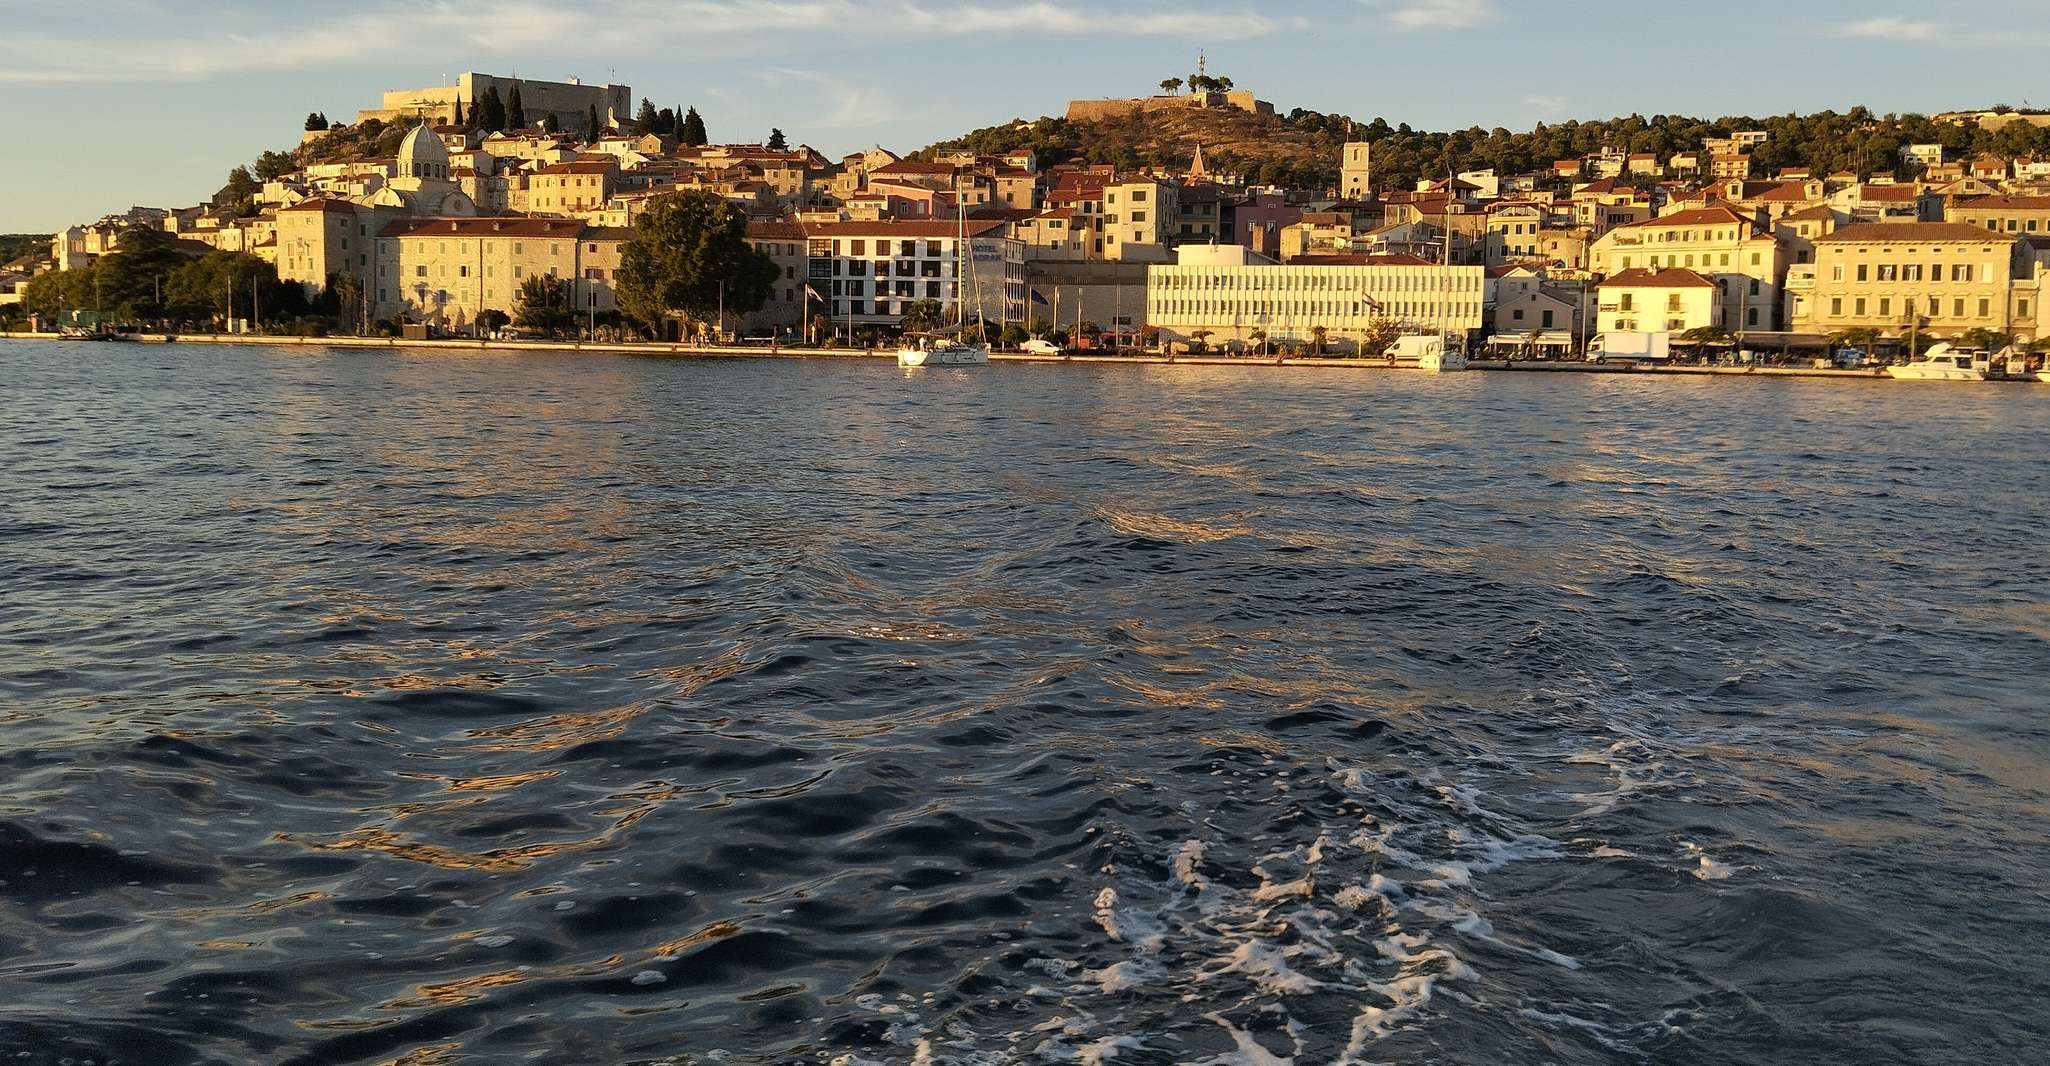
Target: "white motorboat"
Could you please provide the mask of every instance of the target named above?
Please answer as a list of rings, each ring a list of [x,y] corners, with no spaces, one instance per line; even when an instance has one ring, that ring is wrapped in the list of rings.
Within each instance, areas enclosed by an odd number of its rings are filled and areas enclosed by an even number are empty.
[[[991,351],[984,345],[971,345],[955,340],[944,340],[927,337],[921,337],[914,341],[909,337],[905,346],[898,350],[899,367],[975,366],[989,364]]]
[[[1929,349],[1920,360],[1904,365],[1888,366],[1887,371],[1892,378],[1903,380],[1986,381],[1991,377],[1991,361],[1985,354],[1960,351],[1946,343],[1940,343]]]

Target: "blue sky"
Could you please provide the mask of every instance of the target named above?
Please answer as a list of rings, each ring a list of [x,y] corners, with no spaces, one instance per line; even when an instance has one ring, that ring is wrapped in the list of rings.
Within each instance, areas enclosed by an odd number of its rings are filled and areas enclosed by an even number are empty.
[[[878,143],[907,150],[968,129],[1062,110],[1068,98],[1136,95],[1192,68],[1197,48],[1207,49],[1211,68],[1286,109],[1299,106],[1433,128],[1530,124],[1638,112],[1713,116],[1849,108],[1926,112],[1999,103],[2050,105],[2041,54],[2050,37],[2050,0],[1983,0],[1970,6],[1867,0],[1668,2],[1661,0],[1317,0],[1296,4],[1242,0],[1023,0],[368,0],[322,5],[245,0],[0,0],[0,108],[8,133],[0,174],[0,232],[42,231],[138,204],[190,204],[213,192],[230,166],[295,141],[305,113],[318,109],[341,121],[388,89],[432,84],[463,70],[625,83],[662,105],[699,107],[715,140],[760,140],[772,125],[833,155]]]

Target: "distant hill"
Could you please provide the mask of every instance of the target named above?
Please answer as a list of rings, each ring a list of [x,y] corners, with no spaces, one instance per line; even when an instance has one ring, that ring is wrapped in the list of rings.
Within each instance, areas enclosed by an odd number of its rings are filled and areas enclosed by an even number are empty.
[[[1771,138],[1752,152],[1757,176],[1768,177],[1784,168],[1805,167],[1819,174],[1847,171],[1866,176],[1903,167],[1902,149],[1909,144],[1940,143],[1962,159],[1983,153],[2009,158],[2050,154],[2050,130],[2019,122],[1994,130],[1915,115],[1877,115],[1860,106],[1843,113],[1702,119],[1668,114],[1542,124],[1526,132],[1474,127],[1450,132],[1420,131],[1378,119],[1358,124],[1345,116],[1298,109],[1281,116],[1260,116],[1233,109],[1177,109],[1138,113],[1094,122],[1051,117],[991,127],[931,146],[924,152],[966,147],[985,155],[1031,148],[1047,163],[1076,161],[1126,166],[1186,165],[1199,142],[1213,173],[1235,173],[1254,183],[1318,189],[1336,186],[1340,149],[1349,134],[1374,143],[1375,183],[1382,188],[1411,188],[1418,179],[1489,167],[1502,174],[1547,173],[1554,160],[1585,158],[1607,148],[1666,157],[1700,149],[1705,138],[1728,136],[1740,130],[1765,130]]]
[[[1041,156],[1042,164],[1069,162],[1108,163],[1130,168],[1152,165],[1187,166],[1199,144],[1212,173],[1232,172],[1259,183],[1314,187],[1336,184],[1343,120],[1335,134],[1321,123],[1296,124],[1280,117],[1259,115],[1232,108],[1177,108],[1084,121],[1050,117],[986,128],[923,150],[926,157],[942,149],[968,148],[985,155],[1031,148]]]
[[[54,235],[8,234],[0,234],[0,263],[9,263],[37,249],[47,250]]]

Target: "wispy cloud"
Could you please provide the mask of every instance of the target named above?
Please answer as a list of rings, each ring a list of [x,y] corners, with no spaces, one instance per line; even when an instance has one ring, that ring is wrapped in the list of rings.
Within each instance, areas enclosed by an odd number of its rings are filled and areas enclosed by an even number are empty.
[[[118,26],[96,25],[59,33],[14,27],[0,38],[0,82],[151,82],[194,81],[251,72],[299,69],[321,63],[372,61],[387,66],[543,50],[566,60],[636,58],[693,48],[745,46],[758,55],[828,39],[860,41],[937,39],[986,35],[1067,37],[1087,32],[1211,41],[1247,40],[1306,29],[1307,19],[1238,8],[1144,5],[1108,15],[1073,3],[1038,2],[1014,5],[977,0],[956,5],[934,0],[508,0],[489,4],[466,0],[401,3],[386,0],[352,15],[294,19],[290,5],[264,11],[183,12],[153,20],[143,11]]]
[[[1945,35],[1946,25],[1938,21],[1913,19],[1897,16],[1881,16],[1851,22],[1835,27],[1830,36],[1853,39],[1870,39],[1924,42],[1937,40]]]
[[[1565,110],[1568,101],[1563,97],[1557,96],[1539,96],[1533,95],[1525,98],[1524,102],[1546,113],[1555,113]]]
[[[1380,0],[1368,0],[1369,5],[1386,9],[1386,20],[1398,29],[1415,32],[1450,31],[1472,29],[1495,22],[1501,15],[1493,0]]]

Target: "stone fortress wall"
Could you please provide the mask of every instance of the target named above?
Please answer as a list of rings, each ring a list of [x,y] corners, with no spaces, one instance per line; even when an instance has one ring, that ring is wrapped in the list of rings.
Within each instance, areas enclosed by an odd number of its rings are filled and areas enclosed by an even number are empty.
[[[1069,121],[1096,121],[1145,113],[1187,108],[1236,109],[1258,115],[1275,115],[1274,104],[1259,100],[1249,91],[1236,90],[1231,92],[1208,92],[1128,99],[1086,100],[1070,101],[1066,116]]]

